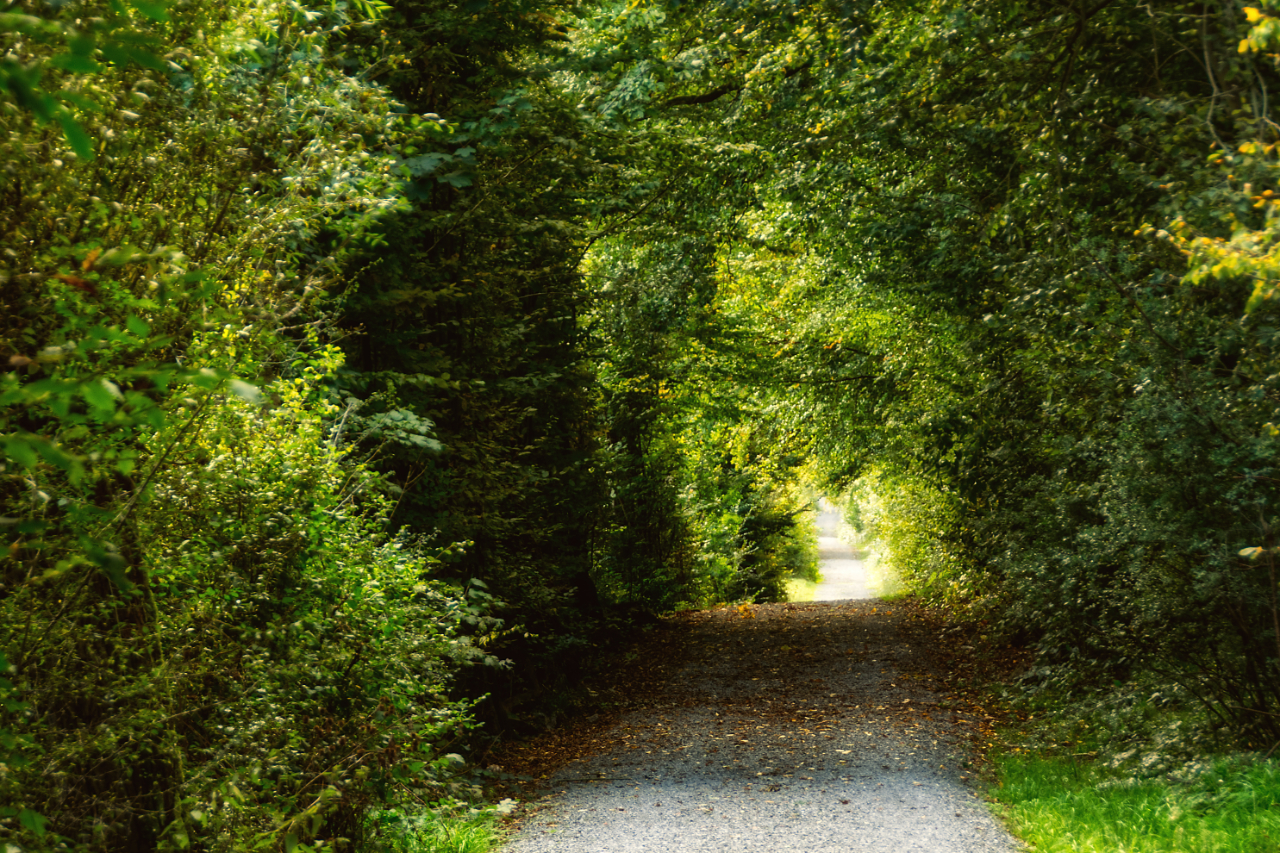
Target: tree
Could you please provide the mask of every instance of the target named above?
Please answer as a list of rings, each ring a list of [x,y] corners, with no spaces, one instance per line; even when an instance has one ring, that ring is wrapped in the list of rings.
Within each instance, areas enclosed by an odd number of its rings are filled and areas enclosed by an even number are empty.
[[[0,835],[25,849],[145,850],[356,843],[370,807],[406,796],[457,794],[454,749],[470,727],[469,706],[446,697],[454,672],[469,662],[498,664],[478,646],[494,629],[481,588],[465,592],[431,578],[454,548],[389,537],[387,486],[343,440],[339,407],[327,397],[341,358],[328,341],[334,324],[315,304],[318,291],[336,280],[351,246],[377,239],[368,224],[400,202],[382,147],[404,133],[394,100],[348,74],[328,38],[365,23],[341,10],[191,4],[141,20],[114,3],[89,37],[78,30],[79,7],[21,20],[4,34],[10,101],[4,107],[3,300],[0,340],[8,371],[0,379],[0,481],[6,536],[2,562],[5,756]],[[67,34],[70,48],[29,36],[31,32]],[[136,52],[163,44],[168,62]],[[61,133],[48,128],[44,112],[61,119]]]
[[[867,475],[921,497],[932,510],[894,521],[902,568],[921,590],[964,601],[1036,644],[1063,679],[1086,686],[1145,673],[1195,697],[1224,730],[1247,741],[1274,734],[1277,680],[1271,585],[1265,562],[1241,563],[1241,546],[1267,551],[1272,462],[1270,212],[1272,137],[1266,103],[1276,72],[1267,49],[1272,16],[1260,10],[1156,4],[1137,12],[1109,4],[1005,2],[976,9],[941,0],[853,11],[834,3],[643,4],[578,36],[603,56],[576,85],[588,110],[625,128],[658,127],[700,155],[655,165],[654,175],[681,175],[685,209],[769,224],[720,228],[712,239],[722,257],[739,259],[703,277],[711,311],[732,315],[723,325],[773,347],[754,349],[767,372],[737,361],[733,383],[764,401],[775,434],[796,434],[835,488]],[[713,185],[687,181],[690,173],[714,172],[733,147],[751,144],[763,165]],[[632,370],[641,376],[679,357],[660,353]],[[762,283],[744,289],[745,270]]]

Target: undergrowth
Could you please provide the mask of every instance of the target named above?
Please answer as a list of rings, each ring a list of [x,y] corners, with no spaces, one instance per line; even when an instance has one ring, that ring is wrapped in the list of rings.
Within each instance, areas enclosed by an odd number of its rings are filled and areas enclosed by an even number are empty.
[[[497,849],[505,837],[500,825],[500,817],[510,812],[513,801],[504,800],[497,805],[479,808],[451,802],[433,804],[432,808],[408,813],[396,810],[379,811],[371,815],[366,827],[374,848],[384,853],[488,853]]]
[[[1000,704],[1015,705],[1027,714],[1022,725],[1004,733],[1002,751],[993,757],[996,780],[990,794],[1012,831],[1035,850],[1052,853],[1270,853],[1280,849],[1280,760],[1252,744],[1236,743],[1222,725],[1183,689],[1148,676],[1092,693],[1066,689],[1048,668],[1031,668],[1020,681],[1024,694],[1015,699],[1006,687]]]

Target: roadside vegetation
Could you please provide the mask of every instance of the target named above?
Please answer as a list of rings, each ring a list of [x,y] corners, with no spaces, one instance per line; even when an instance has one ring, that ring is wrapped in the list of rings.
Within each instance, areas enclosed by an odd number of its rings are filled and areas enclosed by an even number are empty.
[[[496,806],[473,806],[455,801],[432,802],[429,807],[412,811],[394,810],[374,811],[367,819],[370,826],[369,836],[371,847],[385,853],[489,853],[499,847],[504,837],[500,822],[502,817],[509,812],[513,801],[505,800]]]
[[[1280,836],[1280,762],[1251,755],[1188,761],[1167,774],[1152,775],[1140,769],[1066,757],[1006,757],[997,763],[1002,785],[993,791],[999,811],[1019,837],[1044,853],[1101,853],[1105,851],[1131,851],[1135,853],[1259,853],[1276,849]]]
[[[1051,686],[1034,686],[1035,668],[1023,672],[1021,684],[986,685],[998,693],[992,700],[1010,713],[991,752],[995,780],[989,793],[995,809],[1021,838],[1045,851],[1131,850],[1140,853],[1176,853],[1189,850],[1252,853],[1274,849],[1280,838],[1280,764],[1271,748],[1225,738],[1214,720],[1193,704],[1160,689],[1159,682],[1113,684],[1102,690],[1064,692]]]

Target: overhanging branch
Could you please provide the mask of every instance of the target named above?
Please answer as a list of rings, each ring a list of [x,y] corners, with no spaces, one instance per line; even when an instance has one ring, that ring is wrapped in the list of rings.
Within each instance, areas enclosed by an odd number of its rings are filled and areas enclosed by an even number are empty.
[[[728,94],[738,92],[744,87],[740,84],[726,84],[710,91],[696,95],[680,96],[666,100],[662,105],[666,107],[685,105],[698,105],[710,103]]]
[[[687,105],[699,105],[711,103],[726,95],[742,91],[745,87],[745,83],[728,83],[701,94],[678,96],[662,102],[664,107]],[[784,79],[792,77],[812,65],[812,60],[795,67],[784,69]]]

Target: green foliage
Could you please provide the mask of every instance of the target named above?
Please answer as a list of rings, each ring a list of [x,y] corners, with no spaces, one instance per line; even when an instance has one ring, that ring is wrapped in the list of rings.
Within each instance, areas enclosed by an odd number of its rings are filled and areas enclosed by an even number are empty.
[[[736,499],[757,486],[719,474],[743,420],[780,471],[795,453],[835,491],[859,482],[881,502],[867,508],[899,574],[927,595],[968,603],[1008,635],[1036,644],[1056,683],[1085,689],[1152,674],[1241,743],[1276,737],[1280,712],[1280,633],[1270,559],[1274,526],[1276,413],[1274,296],[1275,136],[1268,95],[1277,85],[1272,9],[1156,3],[1140,14],[1111,5],[888,3],[862,9],[769,0],[757,3],[649,4],[585,22],[569,48],[582,62],[571,85],[597,123],[643,137],[663,131],[635,183],[650,195],[638,213],[620,213],[634,236],[593,247],[600,292],[626,312],[607,329],[606,385],[628,392],[625,424],[686,459],[695,542],[709,546],[694,561],[710,577],[729,577]]]
[[[493,641],[494,653],[514,662],[508,670],[476,672],[461,689],[491,696],[478,712],[497,729],[541,724],[566,705],[606,621],[592,576],[607,527],[595,388],[579,322],[583,298],[577,267],[587,230],[582,219],[591,181],[604,168],[591,149],[580,115],[535,67],[553,61],[560,37],[558,6],[521,0],[475,4],[417,1],[393,4],[380,23],[352,40],[352,51],[389,60],[369,65],[369,78],[388,88],[421,122],[389,144],[406,201],[403,208],[377,222],[380,245],[362,249],[350,262],[351,277],[328,304],[339,323],[355,332],[342,343],[348,364],[336,385],[351,413],[347,435],[370,453],[380,443],[375,465],[400,492],[391,525],[404,532],[472,543],[446,569],[457,582],[480,580],[501,603],[508,629]],[[402,415],[431,426],[424,432],[395,427]]]
[[[1121,697],[1116,682],[1174,698],[1165,710],[1216,744],[1274,742],[1280,717],[1277,546],[1277,147],[1267,93],[1276,91],[1275,7],[999,3],[760,0],[586,5],[536,1],[157,4],[113,2],[13,8],[0,16],[0,359],[0,584],[6,842],[49,847],[358,847],[401,802],[468,794],[456,772],[475,716],[504,725],[546,725],[567,705],[600,644],[623,636],[633,615],[726,600],[782,598],[789,578],[815,576],[804,477],[824,491],[855,492],[856,526],[882,541],[896,573],[922,594],[960,604],[1041,652],[1032,688]]]
[[[514,806],[514,801],[504,800],[495,806],[482,808],[469,808],[455,801],[433,803],[431,809],[412,813],[389,811],[372,814],[370,820],[369,840],[387,853],[488,853],[498,847],[504,837],[495,822]]]
[[[970,600],[977,592],[965,571],[966,566],[954,547],[941,533],[956,528],[958,508],[953,496],[922,478],[893,473],[880,469],[871,469],[856,482],[847,499],[846,520],[863,541],[872,544],[879,553],[878,571],[886,574],[891,586],[901,584],[931,599],[941,601]]]
[[[451,590],[427,579],[439,557],[417,546],[381,535],[390,502],[378,496],[378,480],[328,439],[336,408],[324,402],[322,383],[339,364],[333,349],[322,349],[294,365],[294,376],[274,381],[254,402],[213,390],[182,389],[170,402],[181,414],[141,444],[143,459],[164,461],[149,473],[149,488],[133,509],[129,561],[118,555],[116,584],[95,583],[93,572],[70,564],[8,584],[5,646],[22,662],[21,696],[31,707],[19,732],[39,745],[40,756],[6,778],[6,801],[33,804],[58,838],[113,850],[125,841],[181,848],[197,837],[225,849],[354,834],[361,810],[396,790],[451,790],[454,758],[440,755],[443,744],[460,743],[468,725],[465,706],[444,699],[452,671],[463,662],[493,660],[458,631],[478,613]]]
[[[468,703],[449,698],[455,672],[470,663],[499,664],[486,647],[497,629],[491,595],[432,579],[460,550],[411,535],[389,536],[390,487],[344,439],[350,420],[330,397],[341,358],[324,340],[333,326],[313,305],[355,249],[378,243],[370,224],[399,206],[399,179],[382,147],[410,127],[386,92],[352,77],[337,35],[363,25],[345,6],[315,10],[245,4],[156,9],[147,39],[127,42],[123,5],[113,4],[94,38],[71,45],[95,64],[59,59],[57,39],[70,32],[71,9],[38,24],[49,40],[28,39],[28,28],[5,29],[8,92],[19,100],[4,105],[0,348],[9,370],[0,379],[0,495],[4,499],[3,625],[6,773],[0,835],[24,849],[312,849],[359,844],[365,810],[409,797],[473,794],[458,753],[472,727]],[[362,439],[431,447],[430,421],[398,410],[391,399],[386,417],[360,424]],[[93,163],[40,122],[69,90],[79,94],[77,124],[93,141]],[[118,52],[123,43],[165,46],[163,67]],[[23,93],[12,74],[43,88]],[[362,15],[378,15],[378,4],[357,4]]]
[[[720,313],[713,233],[718,215],[705,222],[681,222],[682,228],[656,223],[644,247],[615,241],[597,243],[588,258],[591,280],[601,295],[592,316],[602,352],[600,378],[604,387],[611,456],[612,500],[620,524],[604,563],[605,584],[617,597],[644,600],[659,609],[743,599],[778,600],[785,598],[785,579],[814,573],[813,532],[799,520],[809,507],[793,486],[798,454],[786,459],[778,448],[766,448],[772,436],[753,423],[761,404],[737,384],[742,371],[757,369],[755,348]],[[662,215],[674,215],[661,201]]]
[[[889,510],[875,517],[901,572],[927,594],[970,600],[1008,632],[1030,640],[1076,684],[1104,684],[1140,669],[1159,672],[1245,740],[1274,732],[1278,664],[1267,561],[1241,564],[1241,547],[1269,548],[1273,401],[1269,250],[1271,136],[1262,95],[1276,76],[1269,57],[1236,50],[1248,22],[1226,5],[1200,17],[1173,3],[1136,17],[1116,8],[1041,10],[1015,2],[971,8],[937,2],[880,11],[846,42],[854,58],[804,71],[819,99],[789,103],[792,116],[774,126],[793,146],[768,190],[803,227],[773,227],[816,274],[806,293],[794,268],[784,271],[800,312],[759,325],[788,333],[775,358],[804,353],[810,376],[780,393],[776,409],[810,433],[818,467],[838,486],[864,475]],[[1133,235],[1150,221],[1174,222],[1168,242]],[[1209,72],[1190,60],[1192,45],[1212,62]]]
[[[780,439],[764,414],[767,400],[749,388],[768,371],[766,347],[742,312],[727,310],[733,279],[723,254],[745,233],[745,214],[758,206],[755,189],[747,177],[767,167],[767,154],[757,145],[729,140],[714,142],[700,135],[705,128],[654,117],[657,126],[635,131],[636,140],[646,143],[628,162],[639,199],[618,199],[619,208],[599,210],[602,236],[584,260],[595,300],[589,325],[600,348],[599,369],[610,443],[611,489],[618,526],[603,569],[620,597],[638,597],[660,607],[743,599],[784,599],[786,578],[813,573],[812,534],[799,519],[808,508],[793,485],[802,453],[794,436]],[[663,72],[653,59],[638,61],[628,73],[600,72],[612,48],[603,46],[600,20],[584,21],[572,48],[586,54],[575,84],[583,87],[584,107],[599,125],[624,127],[657,109],[651,102],[667,85],[645,77]],[[629,11],[614,21],[626,50],[661,52],[666,31],[655,24],[674,16],[673,10]],[[692,54],[670,64],[682,80],[696,80],[704,61]]]
[[[328,835],[351,833],[362,806],[379,801],[389,788],[448,785],[452,761],[440,757],[440,743],[459,743],[467,722],[464,707],[443,701],[455,662],[484,655],[456,634],[469,613],[456,593],[427,579],[439,557],[418,547],[379,536],[390,502],[377,497],[376,482],[362,466],[343,462],[348,453],[326,441],[336,408],[323,402],[319,383],[338,366],[333,350],[320,350],[292,379],[282,379],[264,389],[271,407],[234,401],[209,415],[157,484],[141,526],[145,539],[154,542],[152,582],[181,604],[168,627],[174,639],[161,642],[182,660],[182,648],[215,646],[238,659],[237,677],[229,684],[221,660],[212,660],[204,673],[187,664],[180,679],[170,675],[170,689],[178,693],[189,683],[191,695],[179,708],[201,701],[222,706],[207,722],[232,738],[198,775],[218,780],[210,799],[229,798],[239,807],[224,815],[229,826],[208,826],[215,835],[243,836],[249,830],[311,838],[329,814]],[[280,814],[275,827],[243,815]],[[197,806],[215,805],[193,791]],[[245,696],[237,684],[255,685]]]
[[[75,114],[104,111],[104,102],[72,85],[61,85],[47,92],[45,78],[60,71],[80,75],[93,75],[105,70],[104,62],[118,66],[133,64],[162,72],[166,67],[158,54],[161,45],[153,33],[135,26],[136,21],[161,23],[169,20],[166,0],[134,0],[130,3],[114,2],[94,10],[97,14],[74,18],[44,17],[7,10],[0,13],[0,38],[10,50],[0,62],[0,89],[5,89],[12,103],[4,105],[10,114],[23,109],[43,125],[53,121],[60,125],[66,142],[77,157],[88,160],[96,156],[93,141]]]
[[[217,839],[219,849],[353,834],[363,808],[402,788],[450,790],[453,761],[440,758],[441,744],[460,742],[468,724],[464,706],[443,699],[452,672],[461,662],[491,659],[458,632],[476,613],[450,590],[425,579],[438,559],[430,551],[380,535],[390,503],[378,495],[378,481],[327,439],[336,407],[324,402],[321,383],[338,364],[332,350],[320,349],[253,401],[211,390],[184,388],[169,402],[180,414],[142,443],[141,458],[153,463],[146,493],[133,495],[128,558],[111,551],[101,557],[114,584],[95,582],[92,567],[66,562],[8,585],[5,646],[22,662],[21,695],[30,708],[20,735],[39,745],[39,756],[7,778],[6,801],[30,804],[49,820],[52,832],[83,847],[138,843],[184,848],[191,838]]]

